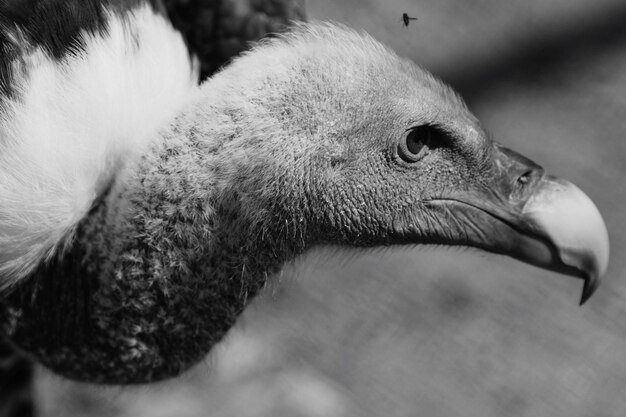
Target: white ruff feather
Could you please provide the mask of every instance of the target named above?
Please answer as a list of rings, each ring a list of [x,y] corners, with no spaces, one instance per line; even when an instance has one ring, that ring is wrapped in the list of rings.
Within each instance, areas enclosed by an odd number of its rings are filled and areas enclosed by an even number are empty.
[[[69,56],[60,62],[53,60],[43,49],[24,46],[23,63],[13,62],[15,96],[4,101],[0,110],[0,292],[26,276],[66,241],[99,194],[125,162],[140,155],[157,136],[157,131],[169,123],[189,100],[196,88],[197,74],[191,63],[182,38],[162,16],[143,6],[124,16],[108,12],[109,28],[107,35],[83,33],[85,51]]]

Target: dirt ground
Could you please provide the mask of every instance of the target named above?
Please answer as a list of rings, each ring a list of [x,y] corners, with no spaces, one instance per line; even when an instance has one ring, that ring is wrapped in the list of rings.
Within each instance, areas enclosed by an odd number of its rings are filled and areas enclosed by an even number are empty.
[[[250,416],[478,416],[623,416],[626,409],[626,279],[626,228],[626,140],[626,6],[622,0],[514,1],[306,0],[310,19],[330,19],[363,29],[459,88],[469,105],[496,140],[535,160],[548,170],[574,182],[597,203],[609,227],[612,257],[608,273],[595,296],[583,307],[577,306],[581,282],[505,258],[475,251],[439,248],[411,248],[351,253],[333,248],[314,251],[286,268],[271,289],[257,299],[228,338],[207,361],[179,379],[147,387],[103,388],[66,382],[40,371],[38,383],[41,414],[48,417],[97,416],[159,417]],[[403,11],[418,18],[405,28],[400,19]]]

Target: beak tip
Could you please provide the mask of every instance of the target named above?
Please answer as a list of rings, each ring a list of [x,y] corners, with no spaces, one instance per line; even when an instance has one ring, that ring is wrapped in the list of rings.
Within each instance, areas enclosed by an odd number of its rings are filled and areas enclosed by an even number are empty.
[[[598,287],[600,280],[595,277],[591,277],[586,279],[585,279],[581,296],[580,303],[581,306],[586,303],[586,302],[594,293]]]

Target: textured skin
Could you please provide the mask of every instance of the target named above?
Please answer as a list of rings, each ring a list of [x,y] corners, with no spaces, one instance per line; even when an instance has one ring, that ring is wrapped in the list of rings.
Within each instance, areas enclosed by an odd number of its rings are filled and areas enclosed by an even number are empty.
[[[462,102],[447,86],[367,37],[333,26],[314,26],[286,39],[268,43],[238,60],[204,84],[195,102],[164,132],[159,143],[140,163],[120,173],[104,200],[83,220],[71,251],[39,271],[8,298],[3,331],[21,347],[56,372],[72,378],[109,383],[142,383],[175,376],[202,359],[231,326],[248,301],[285,262],[314,245],[327,244],[370,246],[413,243],[464,244],[500,251],[502,243],[483,212],[465,207],[428,204],[429,200],[474,195],[507,202],[511,196],[524,197],[542,172],[539,167],[509,151],[504,151],[490,141]],[[414,164],[399,159],[398,148],[406,140],[408,128],[426,124],[436,129],[437,135],[424,149],[425,156]],[[521,174],[527,174],[529,181],[517,182]]]

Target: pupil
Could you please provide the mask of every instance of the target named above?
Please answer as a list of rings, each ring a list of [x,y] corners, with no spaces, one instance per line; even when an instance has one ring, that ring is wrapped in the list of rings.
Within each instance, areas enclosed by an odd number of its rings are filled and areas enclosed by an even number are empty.
[[[423,147],[424,145],[419,136],[420,136],[418,132],[417,131],[413,131],[408,135],[407,140],[407,150],[411,153],[415,155],[417,155]],[[423,132],[421,133],[425,133],[427,132]]]

